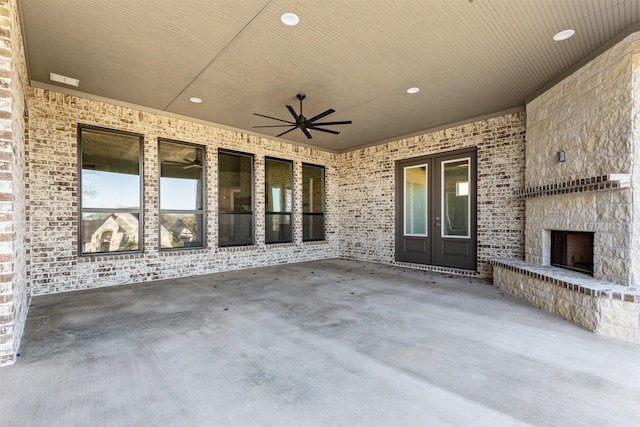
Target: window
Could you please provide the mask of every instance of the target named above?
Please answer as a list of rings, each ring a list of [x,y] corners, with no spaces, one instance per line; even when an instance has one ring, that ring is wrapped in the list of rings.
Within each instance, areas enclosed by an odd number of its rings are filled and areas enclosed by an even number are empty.
[[[81,254],[141,251],[141,225],[142,163],[141,158],[142,136],[134,134],[80,125],[78,129],[80,176],[80,211],[79,250]]]
[[[265,163],[265,199],[266,206],[265,211],[265,243],[283,243],[292,241],[291,224],[292,202],[292,162],[289,161],[266,158]]]
[[[165,140],[159,140],[160,176],[160,243],[161,249],[187,248],[204,248],[203,226],[204,222],[204,214],[203,197],[205,185],[204,172],[205,161],[203,148],[183,143]]]
[[[253,244],[253,156],[239,153],[219,151],[219,170],[218,177],[219,183],[218,206],[218,221],[219,225],[218,240],[218,246],[236,246]]]
[[[303,241],[325,240],[324,212],[325,196],[325,167],[304,164],[302,165],[303,187],[303,192],[302,196],[303,206]]]

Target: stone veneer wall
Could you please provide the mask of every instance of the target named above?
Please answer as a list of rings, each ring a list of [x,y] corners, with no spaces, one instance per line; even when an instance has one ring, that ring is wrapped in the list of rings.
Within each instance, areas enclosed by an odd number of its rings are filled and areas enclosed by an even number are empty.
[[[26,209],[24,165],[25,148],[25,98],[28,81],[19,19],[15,0],[1,0],[0,5],[0,365],[13,363],[16,357],[27,314],[29,300],[27,274],[26,231]]]
[[[28,159],[31,237],[30,270],[31,287],[33,295],[210,273],[228,270],[304,261],[338,256],[338,219],[336,201],[338,186],[335,154],[270,140],[187,121],[32,87],[29,91],[30,114]],[[78,257],[78,205],[77,130],[79,123],[144,134],[143,254]],[[157,154],[159,137],[199,144],[206,147],[206,234],[207,247],[203,249],[159,252],[158,223],[158,169]],[[255,159],[255,246],[217,249],[217,148],[253,154]],[[294,161],[294,243],[264,245],[264,166],[265,156]],[[302,242],[302,161],[326,166],[326,242]]]
[[[341,154],[337,157],[340,173],[338,189],[338,210],[340,218],[340,252],[343,256],[360,260],[387,263],[393,263],[395,259],[395,161],[477,146],[478,262],[478,272],[481,277],[491,277],[491,267],[488,262],[491,258],[507,256],[521,258],[523,254],[524,224],[524,201],[514,196],[514,191],[524,186],[525,148],[525,112],[518,112],[413,137]]]
[[[536,265],[517,260],[493,260],[494,285],[529,302],[535,306],[553,313],[596,333],[633,342],[640,343],[640,289],[597,280],[585,275],[557,267]]]
[[[632,158],[631,185],[633,190],[631,204],[631,222],[630,226],[631,236],[630,259],[635,260],[631,266],[630,271],[630,283],[636,286],[640,286],[640,34],[636,33],[634,38],[632,58],[632,85],[633,101],[631,122],[632,126],[632,131],[631,135],[632,143]]]
[[[595,231],[594,246],[594,278],[626,285],[637,283],[640,278],[640,263],[637,219],[640,214],[638,173],[640,166],[638,159],[638,120],[633,121],[634,103],[640,93],[637,82],[633,82],[632,75],[637,75],[637,52],[640,41],[640,35],[636,33],[629,36],[532,101],[527,106],[526,187],[532,187],[565,183],[570,181],[612,174],[632,174],[632,184],[629,188],[574,194],[545,196],[527,199],[526,208],[526,261],[536,264],[549,264],[549,230]],[[556,160],[557,151],[566,151],[566,161],[561,163]]]

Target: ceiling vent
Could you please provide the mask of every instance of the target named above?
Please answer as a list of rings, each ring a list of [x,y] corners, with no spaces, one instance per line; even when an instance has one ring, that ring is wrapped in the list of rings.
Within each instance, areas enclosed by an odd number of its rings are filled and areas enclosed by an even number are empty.
[[[80,86],[79,85],[79,80],[74,78],[69,77],[54,73],[50,73],[50,80],[56,82],[76,87]]]

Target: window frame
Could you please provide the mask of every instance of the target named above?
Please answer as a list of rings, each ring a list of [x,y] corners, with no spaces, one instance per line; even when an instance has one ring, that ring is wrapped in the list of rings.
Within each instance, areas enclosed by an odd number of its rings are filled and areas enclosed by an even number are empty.
[[[78,202],[78,226],[77,253],[79,257],[113,256],[118,255],[139,254],[144,253],[144,167],[143,161],[144,159],[143,153],[144,149],[144,135],[137,133],[91,125],[77,123],[77,150]],[[83,130],[90,130],[118,135],[123,135],[138,138],[139,142],[138,176],[139,178],[139,199],[138,222],[138,250],[100,252],[89,252],[85,253],[83,250],[83,216],[84,211],[83,202],[83,192],[82,173],[83,169],[82,144],[82,134]],[[93,208],[90,212],[103,213],[131,213],[132,209],[123,209]]]
[[[217,192],[218,197],[217,210],[217,247],[220,248],[254,246],[256,243],[255,231],[256,227],[255,216],[255,156],[254,154],[219,148],[218,147],[217,170],[218,185]],[[220,176],[221,176],[220,171],[221,164],[220,159],[221,154],[249,157],[251,160],[251,212],[222,211],[220,208],[221,181]],[[238,215],[251,215],[251,243],[225,244],[220,244],[220,214],[229,215],[229,214]]]
[[[158,137],[157,152],[158,172],[158,247],[161,252],[169,251],[196,250],[207,248],[206,229],[207,229],[206,206],[207,183],[206,176],[206,146],[162,137]],[[202,191],[201,195],[202,199],[202,209],[198,210],[190,210],[162,209],[161,206],[162,201],[161,199],[162,159],[160,153],[160,145],[162,142],[191,147],[202,150]],[[177,247],[171,248],[163,248],[161,240],[161,224],[162,214],[187,214],[189,213],[202,215],[202,246]]]
[[[293,222],[293,210],[295,202],[294,187],[294,178],[293,161],[274,157],[266,156],[264,160],[265,170],[265,201],[264,199],[265,207],[265,244],[272,244],[293,243],[293,238],[294,225]],[[290,173],[291,199],[291,211],[285,212],[286,211],[280,212],[267,211],[268,184],[267,175],[267,161],[275,161],[288,164]],[[267,241],[267,219],[271,215],[282,215],[280,216],[289,215],[290,235],[289,240]]]
[[[301,173],[302,177],[302,188],[304,194],[304,187],[305,183],[304,174],[304,166],[318,168],[323,170],[322,179],[322,187],[323,191],[322,196],[322,204],[323,208],[321,213],[304,212],[304,206],[302,206],[302,242],[326,241],[326,166],[302,162],[302,167]],[[304,231],[304,216],[322,216],[323,234],[323,238],[319,239],[306,239]],[[301,195],[303,201],[305,196]]]

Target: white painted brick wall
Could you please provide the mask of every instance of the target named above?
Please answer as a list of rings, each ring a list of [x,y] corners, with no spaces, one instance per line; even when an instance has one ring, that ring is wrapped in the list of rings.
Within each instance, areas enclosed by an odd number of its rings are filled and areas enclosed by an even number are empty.
[[[30,193],[31,259],[30,270],[32,291],[34,295],[184,276],[332,257],[338,256],[337,215],[335,205],[338,172],[335,166],[335,154],[220,129],[192,122],[130,109],[41,89],[31,88],[30,93],[29,187]],[[117,255],[90,257],[77,257],[78,218],[77,127],[79,123],[144,134],[144,252],[138,255]],[[157,141],[159,137],[199,144],[206,147],[207,172],[207,223],[206,230],[207,248],[202,250],[161,252],[158,248],[158,180]],[[240,248],[217,248],[217,160],[219,148],[254,154],[255,161],[255,246]],[[264,159],[265,155],[294,161],[294,243],[286,245],[264,245]],[[302,243],[302,225],[301,172],[303,161],[326,166],[326,243]]]
[[[26,65],[16,4],[14,0],[2,0],[0,4],[0,203],[0,365],[14,363],[26,319],[29,301],[27,271],[26,217],[27,201],[25,191],[25,122],[24,118],[27,78]]]
[[[491,258],[508,256],[522,258],[524,242],[524,201],[513,196],[513,191],[524,186],[525,148],[525,112],[519,112],[413,137],[339,155],[339,200],[337,210],[340,216],[340,253],[344,256],[356,259],[391,264],[395,259],[395,162],[399,160],[477,146],[478,240],[478,272],[481,277],[491,277],[491,269],[488,262]]]

